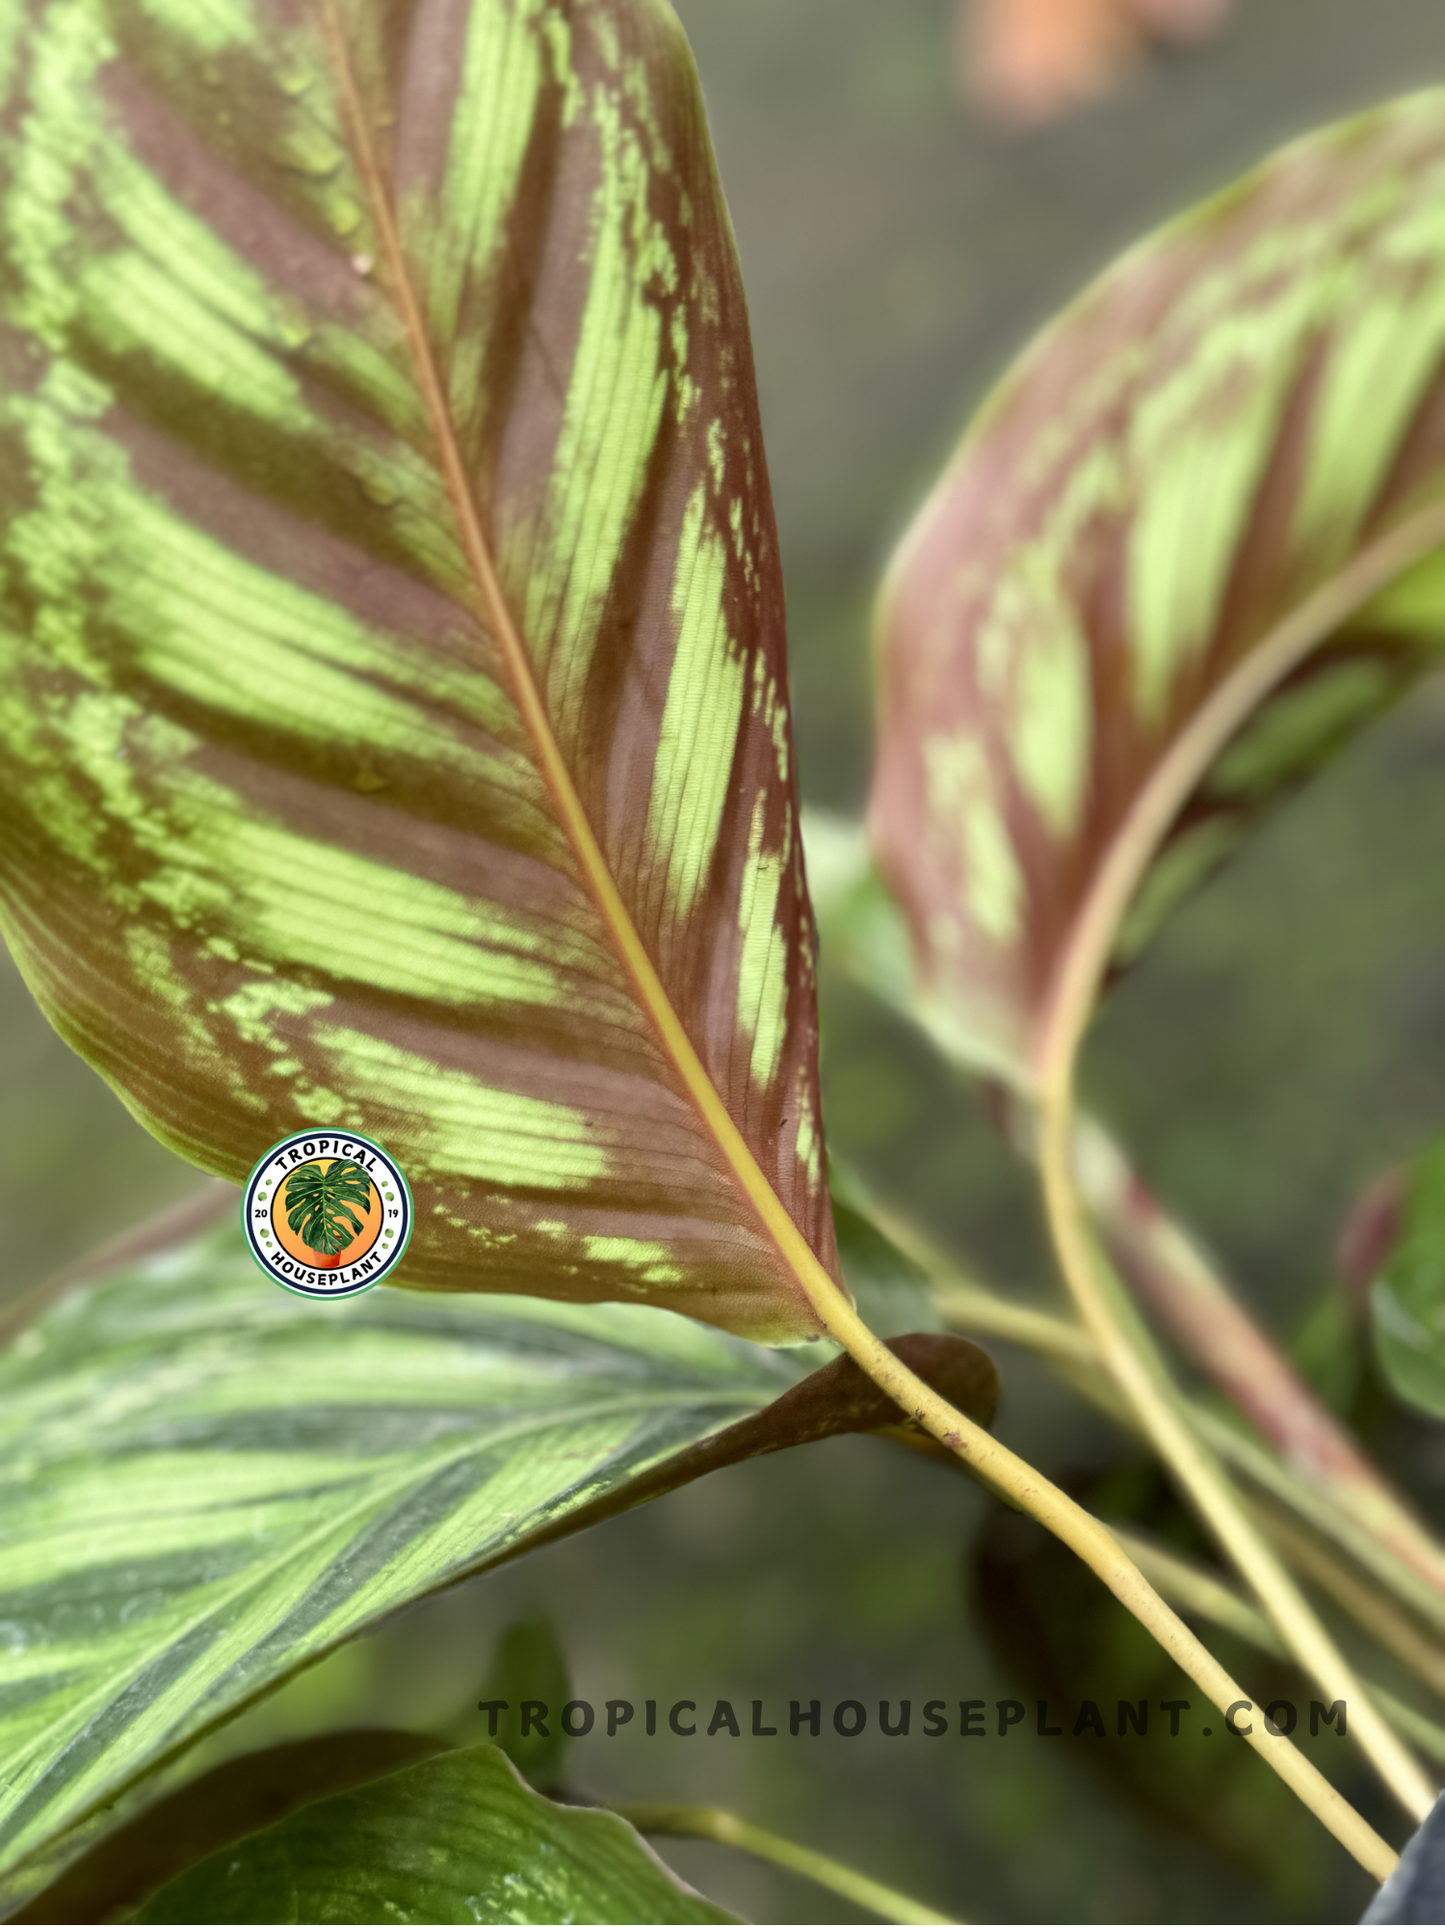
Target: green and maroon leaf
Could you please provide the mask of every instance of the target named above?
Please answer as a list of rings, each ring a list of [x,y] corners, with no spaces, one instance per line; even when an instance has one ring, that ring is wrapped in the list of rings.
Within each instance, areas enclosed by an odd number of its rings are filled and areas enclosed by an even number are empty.
[[[1322,761],[1439,659],[1445,636],[1445,93],[1410,98],[1285,150],[1243,183],[1129,253],[1035,344],[989,402],[901,545],[885,585],[880,621],[881,753],[869,820],[879,860],[911,923],[924,1001],[945,1014],[937,1024],[978,1063],[1023,1078],[1066,962],[1109,866],[1130,845],[1150,855],[1127,916],[1112,925],[1115,964],[1134,954],[1176,899],[1234,846],[1263,804]]]
[[[0,511],[0,922],[45,1011],[157,1135],[201,1166],[236,1180],[278,1136],[314,1123],[369,1131],[404,1165],[418,1202],[406,1283],[661,1303],[769,1340],[817,1330],[779,1240],[836,1267],[821,1153],[812,954],[786,700],[782,589],[741,284],[689,50],[658,0],[0,0]]]

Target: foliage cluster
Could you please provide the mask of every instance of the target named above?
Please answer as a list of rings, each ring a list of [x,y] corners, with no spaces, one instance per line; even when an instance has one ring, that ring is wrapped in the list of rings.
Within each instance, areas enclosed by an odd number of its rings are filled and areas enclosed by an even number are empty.
[[[1049,1607],[1021,1579],[1011,1615],[1041,1617],[1066,1682],[1072,1630],[1108,1602],[1085,1565],[1226,1717],[1256,1703],[1194,1630],[1215,1627],[1349,1708],[1349,1734],[1410,1821],[1429,1811],[1445,1730],[1417,1691],[1445,1692],[1445,1552],[1075,1098],[1080,1039],[1106,986],[1276,801],[1432,670],[1445,628],[1445,95],[1422,94],[1305,141],[1126,256],[1033,346],[984,407],[897,551],[879,597],[877,769],[867,826],[801,815],[787,698],[782,588],[740,275],[687,44],[662,0],[471,0],[467,6],[20,0],[1,7],[0,921],[41,1008],[165,1144],[233,1182],[282,1134],[334,1125],[375,1134],[408,1172],[419,1209],[400,1291],[320,1307],[262,1289],[221,1194],[27,1311],[0,1366],[6,1668],[0,1869],[16,1917],[183,1919],[721,1919],[638,1836],[698,1833],[777,1859],[898,1920],[937,1914],[716,1810],[577,1806],[557,1747],[441,1751],[417,1735],[375,1734],[265,1754],[171,1792],[170,1769],[200,1737],[385,1615],[459,1578],[741,1459],[860,1431],[961,1468],[1055,1537]],[[817,1077],[815,944],[991,1091],[1008,1138],[1036,1169],[1070,1309],[1025,1303],[980,1285],[828,1159]],[[998,1379],[976,1336],[1024,1343],[1152,1449],[1225,1565],[1185,1557],[1148,1530],[1148,1497],[1063,1492],[990,1435]],[[1402,1400],[1445,1411],[1445,1213],[1438,1151],[1401,1178],[1372,1296],[1382,1365]],[[1377,1879],[1395,1854],[1290,1734],[1259,1718],[1237,1730]],[[360,1230],[364,1171],[305,1165],[287,1186],[291,1229],[328,1257]],[[505,1644],[493,1686],[566,1670],[535,1627]]]

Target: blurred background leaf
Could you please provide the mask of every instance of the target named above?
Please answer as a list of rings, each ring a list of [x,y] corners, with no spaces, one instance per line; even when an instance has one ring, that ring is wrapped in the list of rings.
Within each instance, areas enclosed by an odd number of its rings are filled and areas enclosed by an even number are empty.
[[[572,1697],[570,1674],[549,1618],[537,1614],[504,1629],[492,1665],[478,1696],[479,1701],[500,1700],[509,1702],[509,1712],[498,1721],[499,1744],[524,1778],[540,1791],[552,1793],[561,1785],[569,1738],[560,1725],[560,1710]],[[519,1708],[524,1699],[538,1700],[558,1716],[524,1730]]]
[[[1445,1418],[1445,1141],[1437,1141],[1420,1160],[1404,1197],[1397,1237],[1383,1260],[1370,1296],[1375,1345],[1388,1382],[1400,1397],[1436,1418]]]
[[[878,612],[878,755],[867,821],[881,871],[908,915],[922,990],[975,1061],[1026,1084],[1077,955],[1099,945],[1098,969],[1137,959],[1172,911],[1235,849],[1278,797],[1320,769],[1440,663],[1445,648],[1445,456],[1432,431],[1445,391],[1445,245],[1431,214],[1445,194],[1445,88],[1410,97],[1297,142],[1131,249],[1035,340],[987,398],[889,563]],[[1109,891],[1124,852],[1135,855],[1121,896]]]

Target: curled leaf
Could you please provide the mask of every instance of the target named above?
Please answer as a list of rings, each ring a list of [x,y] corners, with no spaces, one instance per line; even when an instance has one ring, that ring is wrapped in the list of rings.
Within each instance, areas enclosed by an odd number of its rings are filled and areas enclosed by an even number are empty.
[[[908,914],[924,997],[943,1007],[974,1060],[1025,1083],[1072,964],[1100,947],[1118,963],[1137,953],[1172,905],[1234,847],[1269,800],[1317,767],[1438,661],[1445,620],[1445,233],[1436,217],[1445,184],[1445,93],[1410,98],[1285,149],[1247,180],[1134,249],[1041,337],[989,401],[895,555],[880,608],[880,755],[869,820],[881,867]]]

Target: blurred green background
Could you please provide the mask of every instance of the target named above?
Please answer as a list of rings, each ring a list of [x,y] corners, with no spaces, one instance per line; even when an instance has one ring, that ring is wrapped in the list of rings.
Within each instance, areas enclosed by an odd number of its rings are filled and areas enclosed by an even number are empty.
[[[591,1738],[574,1748],[568,1777],[583,1792],[726,1804],[967,1918],[1027,1921],[1356,1919],[1369,1885],[1244,1749],[1153,1738],[1126,1780],[1116,1747],[1036,1739],[1031,1720],[1004,1741],[924,1740],[916,1731],[922,1699],[1021,1695],[1064,1663],[1084,1693],[1189,1697],[1116,1607],[959,1477],[868,1441],[843,1441],[734,1471],[426,1604],[326,1663],[253,1712],[200,1757],[356,1720],[485,1738],[474,1704],[499,1630],[533,1607],[551,1614],[583,1696],[768,1702],[913,1699],[913,1737],[762,1739]],[[700,66],[746,274],[790,599],[794,706],[805,795],[836,810],[861,806],[870,766],[868,608],[879,565],[972,407],[1018,344],[1121,246],[1298,131],[1445,74],[1445,11],[1433,0],[1246,0],[1217,39],[1143,68],[1103,104],[1036,132],[1002,131],[956,98],[948,0],[680,0]],[[1278,817],[1168,932],[1112,999],[1089,1052],[1089,1087],[1161,1193],[1222,1256],[1254,1306],[1288,1340],[1336,1296],[1332,1241],[1362,1184],[1445,1128],[1445,882],[1433,824],[1445,811],[1445,696],[1429,688]],[[826,1117],[833,1145],[1000,1284],[1041,1295],[1054,1290],[1029,1184],[997,1142],[984,1110],[908,1031],[825,971]],[[47,1030],[8,964],[0,977],[0,1205],[8,1298],[194,1181]],[[1130,1446],[1023,1356],[1003,1347],[1002,1437],[1049,1469],[1183,1537],[1188,1530]],[[1345,1327],[1331,1364],[1374,1448],[1438,1520],[1445,1473],[1445,1431],[1390,1409]],[[862,1918],[811,1887],[715,1848],[668,1841],[666,1858],[722,1903],[763,1922]],[[1401,1827],[1352,1763],[1347,1789],[1393,1837]],[[1222,1658],[1262,1681],[1260,1663],[1219,1643]]]

